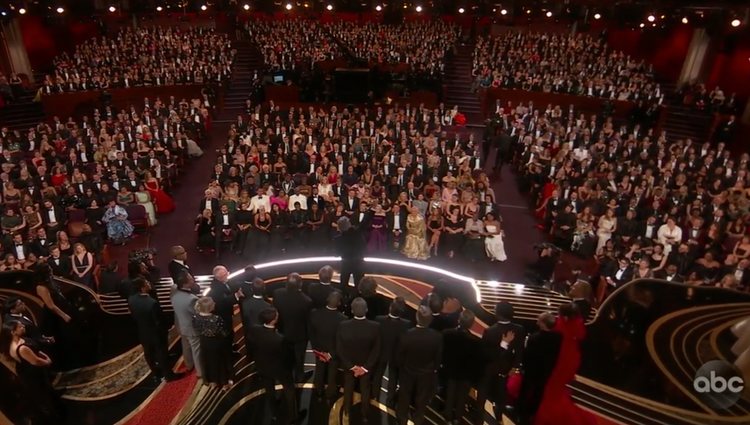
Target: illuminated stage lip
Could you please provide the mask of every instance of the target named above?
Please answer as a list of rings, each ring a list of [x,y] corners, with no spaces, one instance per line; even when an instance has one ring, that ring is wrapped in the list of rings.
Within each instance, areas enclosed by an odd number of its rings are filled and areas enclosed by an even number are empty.
[[[439,274],[471,284],[476,296],[476,301],[481,304],[481,294],[475,278],[463,275],[441,268],[418,263],[399,260],[374,257],[365,257],[363,262],[372,263],[386,264],[433,272]],[[322,256],[320,257],[313,257],[295,258],[262,263],[254,265],[254,269],[261,269],[298,264],[311,263],[337,263],[341,261],[341,257],[333,256]],[[228,277],[233,278],[239,276],[244,272],[244,269],[232,272]]]

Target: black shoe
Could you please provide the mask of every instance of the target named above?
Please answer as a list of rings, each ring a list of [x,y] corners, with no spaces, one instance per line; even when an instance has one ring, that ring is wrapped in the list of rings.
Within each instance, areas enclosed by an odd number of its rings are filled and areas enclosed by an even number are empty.
[[[186,375],[183,373],[170,373],[163,379],[166,380],[168,382],[175,381],[180,379],[184,377]]]

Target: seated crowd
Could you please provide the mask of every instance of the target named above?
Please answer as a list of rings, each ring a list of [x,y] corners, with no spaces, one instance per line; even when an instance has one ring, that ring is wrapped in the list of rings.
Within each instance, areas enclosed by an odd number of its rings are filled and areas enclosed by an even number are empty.
[[[623,53],[610,50],[604,40],[593,35],[579,33],[575,35],[510,31],[494,37],[479,37],[475,47],[473,73],[475,89],[494,87],[579,95],[634,102],[662,103],[665,93],[655,81],[652,66]]]
[[[372,109],[346,108],[281,110],[271,102],[261,113],[240,117],[231,126],[227,144],[221,151],[203,200],[200,201],[196,229],[199,249],[215,249],[216,240],[230,243],[237,253],[249,252],[258,257],[278,256],[285,251],[312,246],[324,251],[330,249],[332,236],[338,235],[337,220],[345,215],[366,236],[370,253],[398,251],[413,259],[425,259],[432,255],[451,257],[461,255],[472,261],[486,259],[505,261],[501,220],[495,207],[495,196],[476,152],[479,146],[473,135],[449,132],[439,122],[446,112],[443,106],[432,110],[421,105],[378,106]]]
[[[44,94],[115,88],[125,88],[141,86],[162,86],[180,84],[224,83],[230,78],[235,52],[227,36],[208,28],[179,29],[175,27],[152,27],[148,28],[129,28],[121,30],[115,37],[102,36],[78,45],[72,54],[64,53],[54,59],[54,74],[45,76],[40,91]]]
[[[412,72],[431,77],[440,76],[444,68],[444,56],[455,44],[460,34],[458,26],[440,22],[424,22],[403,24],[397,26],[378,24],[359,24],[347,22],[324,24],[308,20],[266,21],[247,22],[246,27],[252,41],[261,46],[266,64],[272,70],[296,70],[304,63],[311,68],[318,62],[343,58],[345,52],[371,64],[388,65],[408,65]]]
[[[537,201],[537,214],[545,230],[560,249],[569,250],[585,259],[595,258],[598,264],[598,302],[611,291],[634,278],[658,278],[695,285],[707,285],[746,290],[750,287],[750,238],[748,231],[750,200],[747,168],[750,158],[746,152],[735,158],[722,142],[714,144],[689,140],[670,140],[664,133],[656,134],[637,125],[616,127],[611,120],[598,117],[576,119],[573,114],[556,114],[538,109],[531,104],[501,111],[496,118],[499,133],[510,137],[514,150],[514,160],[525,190],[529,190]]]
[[[395,65],[402,64],[407,64],[413,72],[432,77],[441,76],[445,67],[444,59],[446,52],[453,48],[460,34],[459,27],[440,21],[433,21],[407,23],[396,26],[392,25],[372,24],[359,25],[351,22],[340,22],[330,25],[329,30],[354,56],[371,64]]]
[[[64,123],[54,116],[52,124],[41,123],[25,132],[0,129],[2,152],[0,159],[0,201],[2,208],[0,250],[4,258],[0,271],[31,268],[39,261],[48,261],[56,275],[72,278],[91,287],[95,286],[93,277],[104,243],[123,244],[133,235],[134,226],[143,228],[157,224],[157,215],[171,212],[175,205],[165,192],[176,182],[187,157],[202,155],[201,151],[194,139],[204,137],[209,110],[198,99],[177,101],[173,96],[166,101],[146,99],[138,112],[135,107],[117,112],[108,106],[102,111],[94,110],[93,118],[86,116],[80,121],[69,120]]]

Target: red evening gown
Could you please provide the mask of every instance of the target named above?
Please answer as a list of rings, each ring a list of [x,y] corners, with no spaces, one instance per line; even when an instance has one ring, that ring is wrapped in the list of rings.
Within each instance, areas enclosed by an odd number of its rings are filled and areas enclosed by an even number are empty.
[[[175,205],[171,197],[161,190],[158,183],[153,181],[145,182],[145,186],[147,190],[151,195],[153,201],[156,207],[158,214],[162,214],[171,212],[175,209]]]
[[[573,381],[581,362],[580,344],[585,336],[585,330],[583,319],[577,317],[569,320],[558,317],[554,331],[562,333],[562,341],[559,355],[554,369],[545,387],[542,400],[532,425],[595,425],[594,417],[574,404],[567,384]]]

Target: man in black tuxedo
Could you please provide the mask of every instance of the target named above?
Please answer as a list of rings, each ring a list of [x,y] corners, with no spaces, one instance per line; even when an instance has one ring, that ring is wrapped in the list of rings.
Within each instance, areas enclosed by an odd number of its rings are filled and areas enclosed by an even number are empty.
[[[367,202],[363,201],[359,203],[359,207],[357,212],[353,213],[350,219],[352,224],[355,228],[359,229],[364,232],[368,231],[371,217],[372,213]]]
[[[495,418],[501,418],[505,408],[507,379],[512,370],[520,367],[521,363],[525,333],[523,326],[512,322],[514,314],[513,306],[507,302],[501,302],[496,305],[495,312],[497,322],[486,330],[482,337],[483,352],[486,363],[478,387],[477,401],[478,411],[483,418],[483,407],[487,398],[494,403]]]
[[[234,308],[242,294],[242,292],[231,287],[229,283],[229,273],[225,266],[221,265],[216,265],[213,270],[213,279],[208,292],[207,296],[213,299],[215,306],[215,314],[221,318],[225,329],[227,333],[226,342],[231,352],[234,338],[233,322]]]
[[[12,243],[8,248],[5,254],[12,254],[16,259],[22,263],[26,261],[31,253],[31,249],[28,243],[25,242],[21,233],[15,233],[12,237]]]
[[[475,315],[471,310],[465,309],[460,314],[458,327],[443,331],[443,356],[442,363],[447,383],[445,408],[443,416],[447,424],[458,424],[464,415],[466,403],[472,384],[478,381],[483,367],[482,347],[480,338],[470,332],[475,320]]]
[[[349,189],[346,196],[341,199],[341,202],[344,208],[345,213],[349,216],[353,215],[355,212],[359,210],[359,206],[360,200],[356,195],[356,189]]]
[[[171,370],[168,361],[167,329],[162,310],[158,302],[150,294],[152,288],[149,282],[139,276],[131,282],[137,292],[128,299],[128,305],[132,316],[136,323],[139,340],[144,350],[144,356],[152,372],[157,379],[173,380],[177,377]]]
[[[626,283],[631,281],[633,277],[633,271],[629,260],[624,257],[618,258],[618,266],[603,274],[597,290],[597,297],[599,305],[600,303],[615,290]]]
[[[399,424],[406,425],[408,421],[410,403],[413,398],[415,411],[412,420],[415,425],[422,425],[427,406],[434,395],[437,388],[437,372],[442,361],[443,345],[443,339],[440,333],[429,327],[432,320],[432,312],[428,306],[419,306],[416,315],[417,326],[405,332],[401,337],[398,346],[396,358],[399,362],[399,390],[396,411]]]
[[[48,236],[45,228],[41,227],[37,229],[33,239],[30,244],[30,248],[32,253],[33,253],[38,257],[49,257],[49,249],[51,242]]]
[[[390,407],[395,407],[396,399],[396,392],[399,374],[399,362],[396,356],[396,350],[401,336],[413,325],[407,320],[402,318],[406,308],[405,300],[401,297],[396,297],[390,305],[388,314],[375,317],[375,321],[380,324],[381,342],[381,350],[375,370],[372,377],[372,393],[376,398],[380,391],[383,377],[387,368],[388,371],[388,379],[386,405]]]
[[[67,218],[64,211],[61,207],[53,205],[52,200],[46,199],[43,203],[43,207],[39,213],[42,217],[42,221],[47,230],[48,234],[51,238],[55,238],[56,242],[56,235],[59,230],[62,230],[67,222]]]
[[[524,374],[518,402],[518,413],[522,425],[529,425],[533,423],[533,418],[541,402],[546,384],[555,366],[559,353],[562,340],[561,334],[553,331],[557,317],[550,312],[540,313],[537,322],[539,331],[531,335],[527,342],[524,353]]]
[[[338,228],[341,233],[336,242],[337,251],[341,258],[340,285],[343,291],[348,287],[350,277],[354,276],[354,287],[358,285],[364,274],[363,269],[363,259],[365,248],[365,240],[360,231],[352,226],[348,217],[340,217],[337,223]]]
[[[251,356],[255,359],[256,369],[265,389],[266,399],[271,407],[272,411],[276,412],[275,396],[276,392],[275,387],[276,383],[280,383],[282,387],[282,393],[285,404],[285,421],[281,422],[287,424],[298,423],[299,419],[293,378],[292,373],[293,357],[290,347],[285,343],[284,338],[276,329],[279,316],[277,310],[272,307],[261,312],[259,318],[262,325],[253,326],[248,333],[248,340]]]
[[[3,321],[6,323],[11,320],[15,320],[21,323],[25,326],[25,336],[35,341],[40,344],[46,345],[54,343],[54,338],[45,336],[42,333],[40,329],[28,314],[28,308],[22,299],[17,296],[11,296],[5,301],[4,310],[4,316]]]
[[[668,263],[664,269],[659,270],[654,273],[654,278],[676,283],[680,283],[684,282],[684,277],[678,274],[678,269],[677,265],[672,263]],[[733,275],[734,270],[730,271]],[[726,274],[730,273],[728,269]]]
[[[263,311],[273,307],[265,297],[266,286],[264,281],[260,278],[255,277],[250,283],[246,282],[241,285],[241,289],[243,296],[240,302],[240,310],[244,333],[247,335],[248,331],[255,325],[260,325],[259,314]],[[246,335],[246,343],[248,342]]]
[[[333,292],[342,292],[339,288],[334,287],[331,282],[334,271],[332,267],[328,265],[325,265],[319,271],[319,281],[311,283],[308,288],[307,292],[312,301],[312,308],[317,309],[324,308],[327,304],[328,296]]]
[[[399,250],[403,243],[405,237],[407,214],[405,210],[400,205],[393,205],[392,209],[386,215],[386,224],[388,231],[388,244],[390,249],[395,250]]]
[[[293,349],[294,377],[296,382],[304,382],[304,360],[308,339],[307,323],[312,305],[312,300],[302,292],[302,277],[296,273],[290,273],[287,278],[286,287],[275,290],[273,296],[273,304],[280,314],[279,327],[286,341]]]
[[[381,349],[381,343],[380,324],[366,319],[367,309],[367,302],[361,298],[356,298],[352,301],[351,308],[354,318],[340,323],[336,339],[336,353],[339,359],[340,366],[344,371],[344,414],[349,417],[353,401],[353,394],[355,385],[358,380],[362,398],[360,404],[362,411],[362,423],[367,423],[370,405],[371,373],[377,362]]]
[[[186,263],[187,257],[187,252],[185,248],[179,245],[171,247],[172,260],[168,263],[168,269],[170,276],[175,283],[177,278],[177,277],[184,273],[192,275],[190,268]]]
[[[72,267],[70,257],[62,255],[58,246],[56,245],[51,245],[49,249],[50,253],[47,263],[50,267],[51,271],[53,275],[62,277],[69,278],[72,272]]]
[[[331,291],[327,298],[327,305],[321,308],[314,309],[311,313],[308,321],[310,342],[315,358],[314,392],[320,400],[325,395],[326,399],[331,400],[337,395],[336,376],[339,362],[336,356],[336,337],[339,324],[348,318],[339,311],[342,301],[342,294],[337,291]]]

